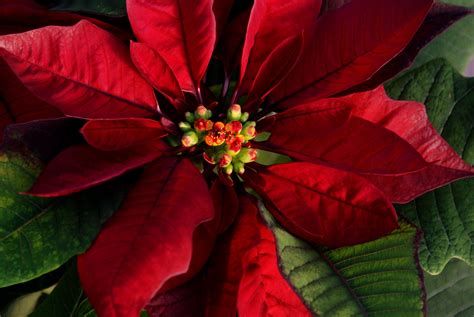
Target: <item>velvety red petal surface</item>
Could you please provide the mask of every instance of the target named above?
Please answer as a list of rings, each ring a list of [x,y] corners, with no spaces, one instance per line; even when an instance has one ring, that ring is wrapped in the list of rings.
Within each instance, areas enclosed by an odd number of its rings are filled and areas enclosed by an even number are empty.
[[[392,131],[408,142],[429,164],[426,168],[408,173],[397,175],[363,175],[383,191],[391,201],[402,203],[407,202],[428,191],[460,178],[474,175],[474,168],[464,162],[445,140],[438,134],[429,121],[423,104],[410,101],[394,101],[387,96],[382,86],[376,90],[347,96],[343,100],[354,105],[353,115],[364,119]]]
[[[156,140],[143,144],[120,151],[100,151],[88,145],[75,145],[63,151],[50,162],[42,172],[31,189],[28,192],[29,195],[44,197],[52,197],[68,195],[94,186],[121,175],[128,171],[142,166],[161,156],[169,148],[160,140]]]
[[[213,1],[212,8],[214,15],[216,23],[216,30],[217,38],[218,40],[221,34],[222,34],[223,30],[227,23],[231,12],[232,7],[234,4],[234,0],[220,0],[216,1]]]
[[[264,99],[285,77],[295,65],[301,53],[303,44],[303,33],[294,37],[288,39],[279,44],[270,54],[265,60],[258,71],[250,89],[248,98],[246,102],[247,105],[257,101],[257,103],[264,100]]]
[[[348,4],[322,15],[305,33],[305,45],[302,56],[294,69],[271,95],[272,101],[282,108],[286,108],[332,95],[354,86],[368,79],[381,67],[400,52],[412,38],[424,19],[432,4],[433,0],[421,0],[417,1],[407,0],[394,1],[390,0],[354,0]]]
[[[171,98],[171,102],[176,98],[180,98],[184,100],[184,96],[179,85],[179,83],[173,71],[163,58],[159,54],[157,51],[143,43],[130,42],[130,51],[133,62],[145,79],[146,78],[152,86],[162,93]]]
[[[230,230],[223,235],[219,237],[212,255],[209,261],[207,270],[205,283],[207,292],[206,313],[206,317],[232,316],[236,316],[237,306],[237,297],[240,283],[243,273],[243,258],[247,251],[259,241],[257,227],[254,222],[256,218],[256,208],[253,202],[244,195],[239,198],[239,212],[235,221]]]
[[[141,117],[152,115],[156,110],[156,102],[152,88],[136,71],[130,59],[127,47],[117,38],[87,21],[82,21],[72,27],[62,27],[50,26],[19,34],[0,36],[0,54],[10,66],[24,84],[35,94],[52,105],[57,107],[66,115],[90,118]],[[126,84],[122,78],[127,78]]]
[[[351,87],[348,91],[352,92],[363,91],[374,89],[396,75],[404,69],[409,67],[421,49],[438,35],[451,26],[453,23],[474,12],[473,10],[463,6],[458,6],[442,3],[435,2],[422,24],[408,45],[400,53],[381,68],[367,81],[355,87]]]
[[[182,89],[196,91],[208,65],[214,47],[216,35],[215,19],[212,10],[212,0],[196,0],[132,0],[127,2],[127,11],[133,30],[139,41],[144,43],[156,50],[171,68],[175,74]]]
[[[211,198],[204,180],[199,172],[190,161],[171,158],[156,161],[145,173],[128,195],[120,210],[109,220],[89,250],[78,258],[78,268],[82,284],[89,299],[100,316],[121,317],[137,316],[141,310],[158,291],[163,291],[163,286],[173,278],[187,273],[190,268],[193,257],[206,258],[197,252],[193,238],[197,229],[213,219],[214,213]],[[212,241],[201,240],[198,242],[208,248]]]
[[[265,126],[265,121],[273,121],[268,130],[272,134],[266,142],[256,143],[257,147],[285,154],[298,160],[324,164],[355,172],[385,174],[397,174],[409,172],[424,168],[429,165],[412,145],[389,129],[353,115],[349,116],[351,104],[341,99],[326,99],[295,107],[271,117],[266,118],[263,123]]]
[[[249,206],[241,217],[241,226],[252,233],[253,245],[242,258],[243,266],[243,272],[239,286],[237,302],[239,316],[244,317],[256,317],[277,316],[281,317],[292,316],[304,317],[313,315],[312,314],[281,274],[278,264],[278,258],[275,239],[272,232],[263,222],[255,206]]]
[[[134,146],[138,146],[155,139],[162,137],[167,134],[167,133],[158,121],[144,118],[131,118],[129,119],[90,120],[86,123],[81,130],[81,132],[88,143],[97,149],[109,151],[118,150]]]
[[[304,28],[310,25],[317,18],[321,4],[321,0],[301,0],[297,2],[293,2],[284,0],[255,0],[249,20],[242,56],[240,78],[240,88],[242,92],[248,92],[254,79],[265,59],[269,56],[273,49],[285,40],[293,36],[300,34]]]
[[[124,39],[128,39],[131,35],[109,24],[94,18],[83,16],[69,12],[48,10],[47,7],[42,6],[33,0],[2,0],[0,4],[0,35],[6,34],[23,32],[49,25],[68,26],[76,23],[83,19],[85,19],[114,34]]]
[[[54,107],[39,99],[35,96],[23,85],[5,62],[0,59],[0,142],[1,140],[5,126],[12,123],[19,123],[42,119],[54,118],[62,116],[62,113]]]
[[[331,247],[338,247],[363,243],[387,234],[398,227],[397,216],[391,203],[385,197],[381,191],[364,178],[353,173],[309,163],[289,163],[285,164],[274,165],[266,169],[261,169],[257,175],[244,175],[245,181],[259,193],[264,199],[266,206],[287,229],[297,235],[309,241]]]

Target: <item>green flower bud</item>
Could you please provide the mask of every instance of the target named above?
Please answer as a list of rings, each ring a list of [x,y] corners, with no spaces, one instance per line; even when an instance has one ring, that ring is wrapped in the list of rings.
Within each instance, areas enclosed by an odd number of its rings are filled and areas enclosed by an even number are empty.
[[[190,122],[188,123],[193,123],[195,119],[195,118],[194,114],[190,112],[186,112],[185,115],[186,121]]]
[[[247,121],[243,126],[242,132],[241,133],[247,141],[255,138],[257,133],[256,132],[256,122],[252,121]]]
[[[236,173],[241,174],[243,174],[245,171],[244,163],[240,161],[237,160],[232,163],[233,165],[233,169]]]
[[[230,106],[228,110],[227,115],[228,120],[233,121],[239,121],[241,117],[242,113],[241,114],[241,109],[240,105],[236,104],[234,104]]]
[[[240,120],[241,122],[245,122],[247,121],[249,117],[249,113],[247,112],[243,112],[245,113],[242,113]]]
[[[186,131],[181,139],[181,142],[184,147],[190,147],[197,144],[199,139],[199,138],[196,132],[194,131],[188,131],[187,133]]]
[[[243,147],[237,157],[241,162],[246,163],[254,162],[257,158],[257,150],[253,148]]]
[[[189,124],[191,123],[185,122],[180,122],[179,124],[179,128],[183,131],[188,131],[192,129],[191,125]]]
[[[233,166],[234,165],[231,164],[227,165],[227,166],[223,168],[223,170],[226,174],[231,175],[233,171]]]

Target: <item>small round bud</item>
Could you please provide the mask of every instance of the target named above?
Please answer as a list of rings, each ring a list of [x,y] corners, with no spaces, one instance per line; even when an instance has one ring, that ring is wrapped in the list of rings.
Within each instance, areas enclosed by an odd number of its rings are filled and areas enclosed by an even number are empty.
[[[241,162],[246,163],[248,163],[256,161],[257,157],[257,150],[253,148],[243,147],[245,148],[242,148],[238,156],[238,158]]]
[[[181,142],[184,147],[190,147],[196,144],[197,144],[199,139],[197,134],[193,131],[188,131],[186,132],[185,132],[181,139]]]
[[[202,105],[201,105],[199,106],[198,106],[194,113],[196,118],[208,119],[211,118],[212,114],[212,111],[208,110],[207,108]]]
[[[223,171],[228,175],[231,175],[233,171],[233,166],[234,165],[230,164],[224,168],[223,167]]]
[[[242,130],[242,135],[244,135],[245,139],[245,140],[249,140],[254,139],[257,133],[256,130],[256,122],[252,121],[249,121],[245,123]]]
[[[243,112],[245,113],[242,113],[240,120],[241,122],[245,122],[247,121],[249,117],[249,113],[247,112]]]
[[[195,119],[195,118],[194,114],[190,112],[186,112],[185,115],[186,121],[190,122],[188,123],[193,123]]]
[[[239,121],[231,121],[225,125],[225,128],[226,132],[234,134],[237,134],[241,132],[243,127],[241,122]]]
[[[226,153],[222,155],[219,161],[219,166],[222,168],[227,167],[230,163],[231,165],[232,160],[232,156]]]
[[[195,130],[200,132],[207,131],[211,130],[213,125],[212,121],[200,118],[194,122],[194,126]]]
[[[233,121],[239,121],[241,117],[242,113],[241,114],[241,109],[240,105],[236,104],[234,104],[230,106],[228,110],[227,115],[228,120]]]
[[[190,123],[186,122],[179,122],[179,128],[183,131],[188,131],[192,129]]]
[[[245,171],[244,163],[240,161],[235,161],[232,163],[233,167],[233,171],[234,171],[239,174],[243,174]]]

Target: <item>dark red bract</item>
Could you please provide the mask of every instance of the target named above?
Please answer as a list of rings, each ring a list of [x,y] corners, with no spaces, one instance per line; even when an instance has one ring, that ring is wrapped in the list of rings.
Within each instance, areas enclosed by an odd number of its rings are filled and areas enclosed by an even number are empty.
[[[209,316],[246,316],[311,316],[309,311],[279,272],[274,237],[261,218],[254,199],[246,191],[251,188],[286,229],[309,242],[334,248],[366,242],[387,234],[399,226],[392,202],[406,202],[429,190],[456,179],[473,175],[474,169],[464,163],[430,125],[422,103],[394,101],[387,97],[382,87],[354,94],[343,93],[371,82],[372,78],[383,77],[384,65],[407,47],[434,3],[430,0],[353,0],[340,7],[322,7],[319,0],[286,1],[278,0],[256,0],[253,7],[229,16],[233,1],[187,0],[128,0],[127,11],[136,40],[128,44],[85,19],[71,27],[52,26],[0,37],[0,53],[13,72],[33,94],[65,115],[88,119],[81,131],[85,142],[66,149],[49,163],[27,194],[44,197],[68,195],[94,186],[141,167],[146,168],[118,212],[113,215],[88,251],[78,259],[81,280],[90,301],[101,316],[136,316],[147,303],[151,313],[185,314],[187,308],[166,307],[168,292],[198,275],[207,287],[201,303]],[[221,96],[214,96],[205,84],[205,74],[213,55],[220,58],[226,71]],[[265,151],[287,155],[293,162],[266,166],[253,161]],[[236,111],[239,101],[243,112],[233,118],[228,109]],[[235,90],[228,89],[239,65]],[[265,293],[281,300],[269,303]]]

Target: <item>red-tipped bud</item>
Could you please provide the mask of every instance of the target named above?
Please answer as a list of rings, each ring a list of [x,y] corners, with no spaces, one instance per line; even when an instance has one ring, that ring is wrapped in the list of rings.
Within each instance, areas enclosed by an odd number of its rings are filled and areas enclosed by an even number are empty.
[[[213,124],[211,120],[208,120],[200,118],[201,119],[197,119],[194,123],[194,126],[195,130],[200,131],[198,132],[208,131],[212,129]]]
[[[227,123],[225,126],[225,131],[229,133],[236,134],[237,134],[241,132],[243,127],[241,122],[239,121],[234,121]]]
[[[242,134],[243,134],[246,140],[249,140],[254,139],[257,133],[256,128],[256,122],[252,121],[249,121],[245,123],[242,130]]]
[[[257,157],[257,150],[253,148],[244,147],[246,148],[242,148],[238,156],[239,160],[244,163],[248,163],[256,161]]]
[[[208,110],[207,108],[202,105],[201,105],[197,107],[194,114],[196,118],[208,119],[211,118],[212,114],[212,111]]]
[[[232,121],[236,121],[240,120],[242,114],[240,105],[236,104],[234,104],[230,106],[228,110],[227,115],[228,120]]]
[[[228,175],[231,175],[233,171],[233,166],[234,165],[230,164],[224,168],[223,167],[223,171]]]
[[[223,154],[219,161],[219,167],[223,168],[228,166],[232,161],[232,156],[226,153],[227,154]]]
[[[203,156],[204,160],[210,164],[214,164],[212,165],[216,164],[216,161],[205,152],[204,151]]]
[[[189,131],[185,133],[181,139],[182,145],[185,147],[190,147],[196,144],[197,144],[199,139],[197,134],[193,131]]]
[[[243,174],[245,171],[244,163],[243,163],[240,161],[235,161],[232,163],[233,167],[233,171],[234,171],[239,174]]]

